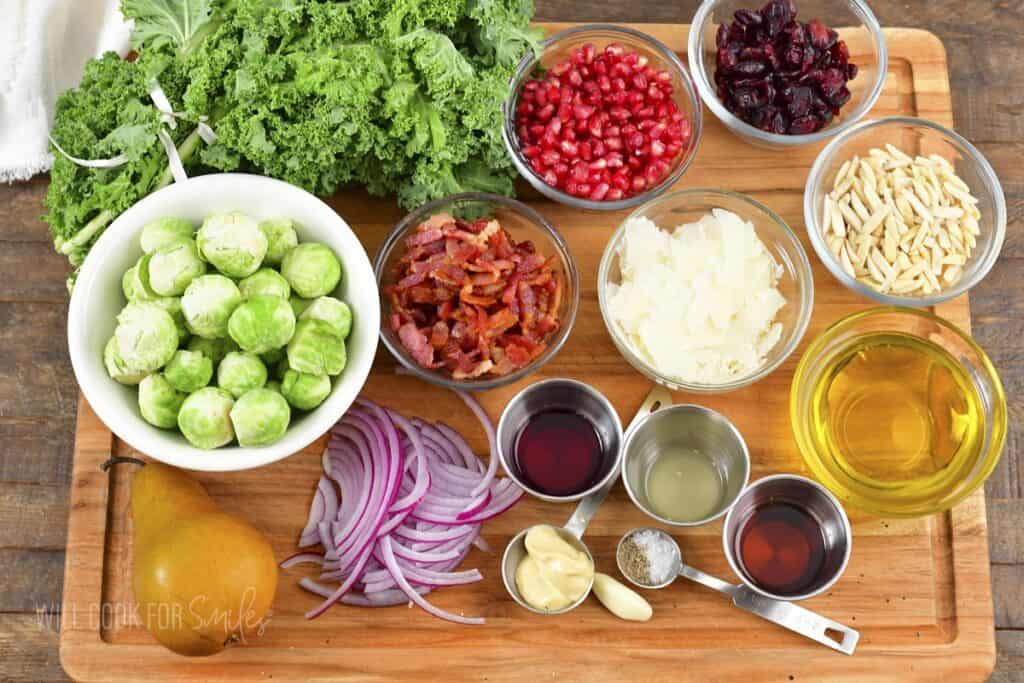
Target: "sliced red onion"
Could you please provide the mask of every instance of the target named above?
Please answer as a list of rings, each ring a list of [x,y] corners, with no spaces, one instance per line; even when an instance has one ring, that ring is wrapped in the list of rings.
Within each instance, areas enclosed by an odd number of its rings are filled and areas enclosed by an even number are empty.
[[[457,623],[471,625],[480,625],[485,623],[483,617],[466,617],[448,612],[435,606],[425,599],[409,584],[397,562],[392,550],[391,539],[385,536],[378,542],[385,565],[391,573],[399,588],[415,603],[428,612],[440,618]]]
[[[319,489],[319,484],[312,504],[307,522],[302,532],[298,543],[299,547],[307,547],[316,544],[319,540],[319,533],[317,527],[320,520],[323,519],[325,506],[322,494]]]
[[[474,397],[464,391],[456,390],[455,392],[478,418],[487,435],[489,450],[488,466],[483,479],[471,492],[472,497],[477,495],[488,487],[494,479],[497,471],[498,460],[497,453],[497,442],[495,428],[486,413]]]
[[[396,556],[410,562],[419,562],[423,563],[440,562],[448,561],[459,557],[460,552],[454,549],[443,551],[418,551],[396,542],[394,542],[393,547]]]
[[[309,563],[316,564],[321,566],[325,563],[323,556],[313,553],[306,553],[300,552],[291,556],[280,563],[280,568],[287,569],[300,564]]]
[[[391,509],[392,512],[402,512],[415,506],[426,494],[430,484],[430,476],[427,470],[427,464],[422,442],[418,432],[405,418],[390,409],[387,413],[394,423],[398,425],[409,438],[413,447],[413,456],[416,461],[416,467],[415,484],[412,490],[405,496],[394,503]]]
[[[326,599],[306,616],[314,619],[335,603],[364,606],[400,605],[411,600],[430,613],[458,623],[475,624],[484,620],[451,614],[432,605],[421,597],[433,588],[473,583],[483,578],[477,569],[456,571],[472,547],[487,547],[479,536],[481,522],[505,511],[523,495],[511,479],[495,480],[496,464],[485,468],[462,437],[447,426],[408,418],[361,398],[332,429],[322,461],[322,473],[303,537],[312,543],[321,540],[324,554],[300,553],[284,561],[285,569],[305,562],[321,565],[320,582],[304,578],[299,586]],[[493,428],[474,399],[465,395],[463,399],[486,427],[494,461]],[[333,588],[322,584],[323,580],[341,584]]]
[[[411,602],[405,594],[398,590],[376,593],[372,596],[345,595],[341,600],[345,604],[364,607],[379,607],[406,604]],[[307,591],[322,597],[330,597],[333,592],[332,589],[308,578],[304,578],[299,580],[299,586]],[[432,589],[425,587],[417,587],[416,590],[421,594],[427,594]]]

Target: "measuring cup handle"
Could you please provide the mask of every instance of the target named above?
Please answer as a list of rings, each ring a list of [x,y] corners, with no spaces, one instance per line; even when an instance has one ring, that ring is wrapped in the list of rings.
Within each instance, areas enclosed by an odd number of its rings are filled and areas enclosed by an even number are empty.
[[[700,584],[717,591],[732,596],[737,592],[737,586],[688,565],[684,563],[680,565],[679,575]]]
[[[564,528],[577,538],[581,539],[587,527],[619,477],[617,472],[603,487],[581,500]],[[672,397],[670,391],[656,384],[647,395],[630,424],[630,429],[645,416],[661,408],[672,404]]]
[[[619,478],[617,472],[606,484],[596,491],[582,499],[565,525],[564,528],[576,538],[581,539],[587,527],[599,508]]]
[[[630,431],[633,427],[649,414],[665,407],[671,406],[673,402],[672,396],[669,390],[659,385],[654,385],[644,400],[641,406],[627,427],[626,432]]]

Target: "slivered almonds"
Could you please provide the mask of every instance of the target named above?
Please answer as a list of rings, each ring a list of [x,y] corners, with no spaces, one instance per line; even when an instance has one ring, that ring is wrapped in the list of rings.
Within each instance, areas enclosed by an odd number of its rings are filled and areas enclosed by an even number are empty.
[[[826,243],[844,271],[861,282],[881,292],[909,296],[930,295],[959,281],[980,233],[978,202],[965,182],[956,175],[953,163],[937,154],[911,156],[890,144],[883,149],[871,149],[865,157],[855,156],[842,164],[825,202],[823,223]]]

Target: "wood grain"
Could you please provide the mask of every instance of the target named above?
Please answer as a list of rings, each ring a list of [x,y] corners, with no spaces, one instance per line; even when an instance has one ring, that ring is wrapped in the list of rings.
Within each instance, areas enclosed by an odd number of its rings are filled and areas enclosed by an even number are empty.
[[[1024,486],[1019,464],[1022,457],[1020,434],[1024,432],[1024,367],[1020,362],[1020,339],[1024,338],[1024,318],[1019,283],[1024,280],[1024,172],[1020,162],[1024,142],[1024,53],[1020,49],[1020,37],[1024,32],[1024,6],[1017,0],[898,0],[875,0],[870,4],[883,25],[923,27],[939,35],[947,50],[956,130],[979,146],[992,163],[1006,191],[1010,219],[1004,252],[992,275],[971,292],[973,332],[992,357],[1006,384],[1011,413],[1011,434],[999,468],[987,483],[993,560],[1018,564],[1024,551],[1009,531],[1022,529]],[[12,482],[69,482],[74,439],[74,389],[63,330],[46,321],[47,333],[34,336],[31,345],[44,355],[63,356],[67,371],[40,376],[31,393],[6,384],[0,394],[7,405],[0,413],[0,493]],[[602,0],[536,0],[538,17],[543,20],[688,22],[700,0],[634,0],[612,3]],[[64,677],[57,663],[56,638],[34,630],[32,638],[5,614],[0,619],[0,681],[46,681]],[[49,243],[48,227],[39,219],[47,182],[44,176],[28,183],[0,186],[0,250],[19,242]],[[1024,631],[998,631],[996,640],[1000,654],[994,679],[1000,683],[1024,683]],[[27,554],[15,560],[6,581],[19,587],[31,583],[39,566],[30,538],[24,541]],[[37,511],[62,533],[66,518],[67,500],[50,497]],[[44,319],[66,314],[66,297],[37,308]],[[53,267],[48,297],[60,291],[67,270]],[[26,302],[22,293],[0,298],[0,316],[7,316],[6,309]],[[16,262],[14,271],[4,271],[4,278],[22,278],[35,262]],[[37,324],[30,316],[7,338],[12,341]],[[34,400],[34,396],[57,396],[71,397],[71,411],[48,399]],[[36,361],[23,355],[16,362],[26,377]],[[1005,609],[1006,596],[997,589],[994,595],[997,609]],[[9,527],[16,522],[0,510],[0,527]],[[62,561],[59,551],[41,550],[42,555]],[[58,256],[51,254],[52,263],[64,267]],[[13,348],[5,342],[5,355]]]
[[[763,677],[859,681],[881,679],[899,667],[907,680],[930,680],[955,674],[966,680],[982,680],[993,669],[994,651],[984,499],[980,490],[951,513],[918,520],[882,521],[851,510],[856,539],[849,569],[836,588],[807,605],[862,630],[858,655],[847,660],[780,629],[769,628],[698,587],[679,584],[649,595],[658,618],[647,624],[616,623],[592,600],[557,621],[527,613],[509,600],[501,586],[497,555],[472,554],[466,564],[481,566],[485,582],[432,596],[439,606],[489,618],[485,629],[456,629],[419,611],[334,609],[311,624],[301,614],[317,602],[295,586],[301,571],[285,571],[270,625],[262,638],[208,661],[184,663],[159,648],[131,615],[128,473],[115,468],[109,479],[97,469],[111,450],[124,451],[83,402],[79,412],[65,575],[64,614],[84,615],[97,604],[124,618],[101,624],[66,619],[62,626],[61,655],[66,670],[84,680],[120,680],[113,661],[135,661],[130,678],[241,679],[272,674],[277,679],[325,680],[350,674],[371,679],[430,677],[428,650],[444,660],[445,678],[507,680],[538,676],[613,681],[626,669],[639,679],[656,679],[681,670],[691,679],[746,680],[754,657]],[[581,273],[581,313],[570,339],[555,359],[527,381],[480,396],[492,418],[518,389],[541,377],[568,376],[587,380],[609,397],[625,421],[639,405],[650,384],[618,358],[596,309],[596,269],[605,243],[624,215],[586,214],[536,199],[531,203],[564,233]],[[250,472],[198,476],[227,511],[240,514],[267,533],[279,557],[292,553],[318,472],[320,443],[282,462]],[[792,225],[801,225],[803,180],[816,150],[799,150],[784,159],[792,173],[775,173],[779,156],[743,146],[718,123],[710,121],[700,153],[682,185],[725,185],[763,200]],[[777,471],[804,471],[789,428],[787,395],[799,350],[779,370],[747,390],[697,399],[732,419],[751,445],[754,478]],[[931,118],[949,118],[943,51],[934,37],[921,31],[893,30],[887,35],[894,62],[878,113],[914,112],[913,102],[926,103]],[[481,429],[453,395],[413,379],[394,377],[391,360],[380,354],[365,393],[402,412],[445,421],[468,435],[478,453],[486,449]],[[587,540],[600,567],[611,570],[615,544],[623,531],[649,522],[616,488],[589,528]],[[401,213],[395,206],[360,195],[341,194],[327,201],[347,219],[372,254]],[[807,341],[836,319],[868,304],[840,286],[815,259],[816,304]],[[485,539],[498,550],[524,525],[562,520],[571,510],[527,498],[511,512],[485,525]],[[718,575],[730,576],[720,545],[720,523],[678,534],[688,560]],[[679,26],[644,26],[678,50],[686,36]],[[967,300],[942,305],[940,314],[969,327]],[[596,658],[586,654],[613,638],[617,645]]]

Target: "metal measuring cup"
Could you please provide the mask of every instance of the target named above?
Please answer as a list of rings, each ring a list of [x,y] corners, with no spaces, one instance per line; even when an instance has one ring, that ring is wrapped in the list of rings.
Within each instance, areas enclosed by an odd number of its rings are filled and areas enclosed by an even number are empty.
[[[662,530],[650,528],[633,529],[623,536],[618,545],[616,555],[619,570],[630,582],[639,587],[649,589],[661,589],[672,583],[680,576],[730,596],[734,606],[847,655],[853,655],[859,640],[859,632],[855,630],[788,601],[771,598],[757,592],[744,584],[734,585],[684,563],[679,546],[673,538]],[[646,584],[628,572],[623,559],[623,544],[637,532],[653,532],[671,546],[673,568],[668,574],[668,578],[660,583]]]
[[[750,455],[746,443],[738,429],[724,415],[703,406],[692,404],[678,404],[636,420],[625,435],[622,462],[623,483],[633,503],[644,513],[663,524],[682,527],[699,526],[713,521],[726,514],[737,500],[748,483],[750,471]],[[655,511],[648,497],[646,479],[653,464],[662,453],[674,445],[695,449],[709,459],[723,482],[723,490],[721,498],[713,511],[703,518],[683,522],[664,517]]]
[[[620,468],[622,431],[618,416],[605,398],[593,388],[573,380],[548,380],[528,387],[509,403],[499,425],[499,453],[504,467],[511,477],[519,483],[508,464],[509,451],[500,445],[504,442],[507,446],[510,431],[507,427],[512,421],[505,421],[509,409],[520,410],[513,405],[519,403],[522,395],[537,386],[536,392],[550,391],[553,387],[562,390],[574,384],[576,390],[588,392],[591,396],[596,395],[607,408],[608,413],[603,418],[618,427],[617,437],[614,443],[607,443],[606,447],[611,454],[611,472],[596,488],[584,493],[582,498],[564,527],[554,528],[561,538],[578,551],[584,554],[593,566],[593,556],[582,539],[585,530],[617,480]],[[515,576],[520,563],[526,555],[525,538],[532,526],[520,531],[508,544],[502,557],[502,578],[507,592],[522,607],[535,613],[548,615],[565,613],[574,609],[586,599],[593,587],[593,578],[583,593],[575,602],[559,610],[544,610],[533,607],[524,600],[516,585]],[[671,393],[657,385],[648,394],[630,426],[650,413],[672,403]],[[545,404],[538,395],[529,396],[525,400],[533,400],[544,409],[558,406],[556,404]],[[542,495],[524,487],[539,498],[558,501],[565,499]],[[577,495],[569,498],[575,500],[581,497]],[[506,425],[506,430],[501,429],[502,424]]]

